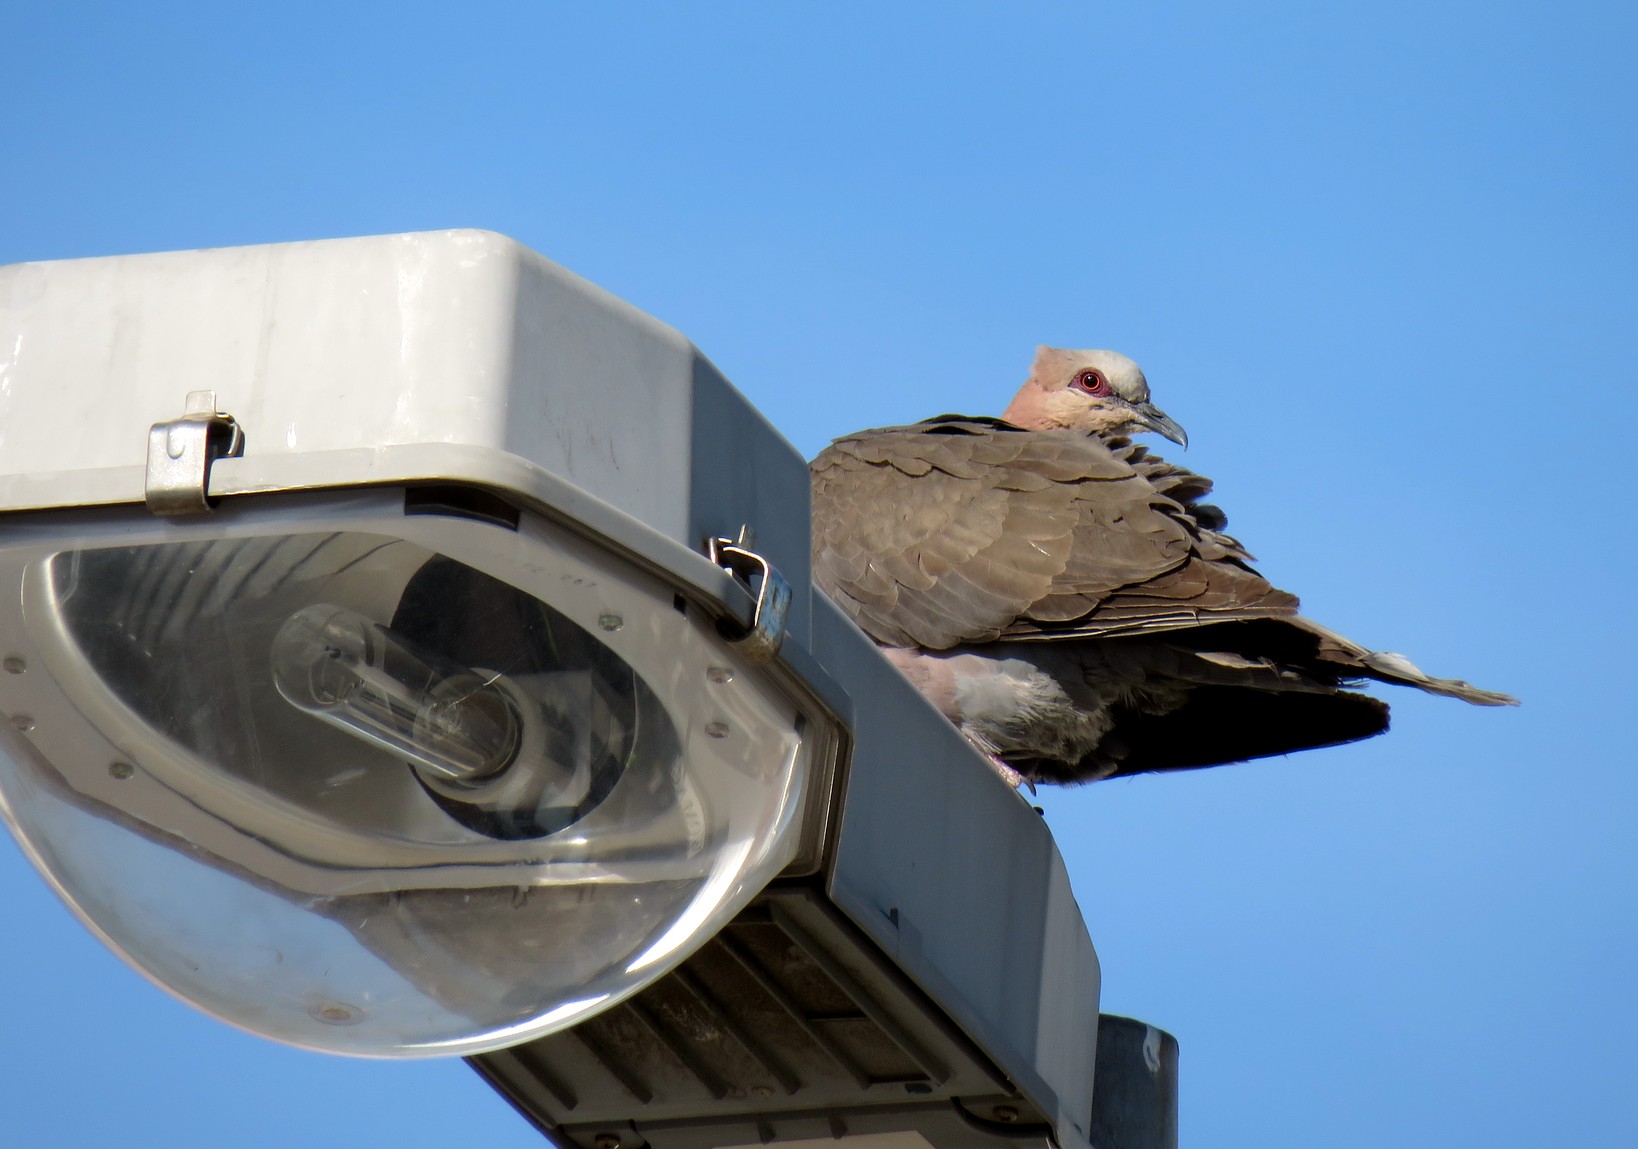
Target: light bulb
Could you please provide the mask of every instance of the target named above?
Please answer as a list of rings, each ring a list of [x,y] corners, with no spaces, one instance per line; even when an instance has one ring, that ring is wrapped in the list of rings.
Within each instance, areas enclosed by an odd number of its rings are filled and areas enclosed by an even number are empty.
[[[452,663],[388,628],[345,608],[321,603],[295,612],[279,629],[271,648],[272,673],[279,693],[295,707],[451,781],[476,782],[497,775],[515,759],[521,741],[520,718],[508,694],[496,684],[497,677]]]

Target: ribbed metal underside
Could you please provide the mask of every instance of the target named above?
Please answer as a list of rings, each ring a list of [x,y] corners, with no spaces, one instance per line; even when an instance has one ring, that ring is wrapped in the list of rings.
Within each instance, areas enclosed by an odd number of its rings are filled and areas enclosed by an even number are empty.
[[[572,1029],[514,1048],[470,1059],[475,1068],[555,1142],[584,1149],[686,1149],[865,1133],[935,1130],[934,1145],[1042,1145],[1049,1128],[980,1052],[814,890],[795,887],[770,889],[683,965],[644,992]]]

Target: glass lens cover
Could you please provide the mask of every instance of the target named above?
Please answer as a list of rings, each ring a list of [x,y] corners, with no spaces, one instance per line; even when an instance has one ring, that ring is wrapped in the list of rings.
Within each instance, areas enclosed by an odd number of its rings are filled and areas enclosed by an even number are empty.
[[[297,1046],[365,1056],[463,1055],[508,1045],[566,1026],[650,983],[712,934],[790,859],[808,765],[804,715],[666,584],[564,529],[526,515],[516,530],[454,518],[387,515],[372,507],[293,523],[288,515],[233,515],[207,529],[94,531],[64,547],[60,533],[0,552],[0,580],[12,581],[23,611],[1,621],[0,809],[31,857],[85,921],[133,965],[187,1001],[236,1025]]]

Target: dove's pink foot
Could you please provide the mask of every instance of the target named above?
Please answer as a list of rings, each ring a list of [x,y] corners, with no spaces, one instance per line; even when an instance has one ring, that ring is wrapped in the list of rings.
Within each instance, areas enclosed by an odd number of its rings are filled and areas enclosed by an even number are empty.
[[[1032,795],[1037,791],[1033,782],[1026,778],[1019,772],[1006,763],[999,755],[986,753],[985,757],[999,777],[1015,790],[1027,785]]]

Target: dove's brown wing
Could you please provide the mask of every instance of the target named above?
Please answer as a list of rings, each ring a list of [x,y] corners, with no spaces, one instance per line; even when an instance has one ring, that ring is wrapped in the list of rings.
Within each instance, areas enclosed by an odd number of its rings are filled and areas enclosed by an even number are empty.
[[[863,432],[837,440],[812,463],[815,580],[867,633],[883,644],[938,649],[1010,638],[1081,637],[1197,626],[1205,621],[1295,616],[1297,601],[1253,572],[1239,543],[1220,532],[1222,513],[1197,503],[1211,483],[1128,442],[1071,431],[1031,432],[995,420],[948,417],[916,425]]]
[[[940,651],[958,646],[1152,637],[1159,644],[1127,651],[1166,662],[1184,649],[1209,662],[1212,676],[1242,683],[1247,690],[1324,694],[1365,676],[1485,705],[1514,704],[1514,699],[1452,679],[1431,678],[1400,656],[1371,651],[1298,615],[1298,600],[1258,575],[1218,509],[1200,502],[1212,483],[1132,442],[1073,431],[1026,431],[996,419],[946,416],[915,425],[862,432],[837,440],[812,463],[815,581],[866,633],[884,645]],[[1329,737],[1330,711],[1303,737],[1310,746],[1357,738],[1386,726],[1386,710],[1375,704],[1344,732]],[[1334,710],[1350,703],[1289,700],[1267,706]],[[1207,706],[1223,683],[1199,681],[1192,705]]]

